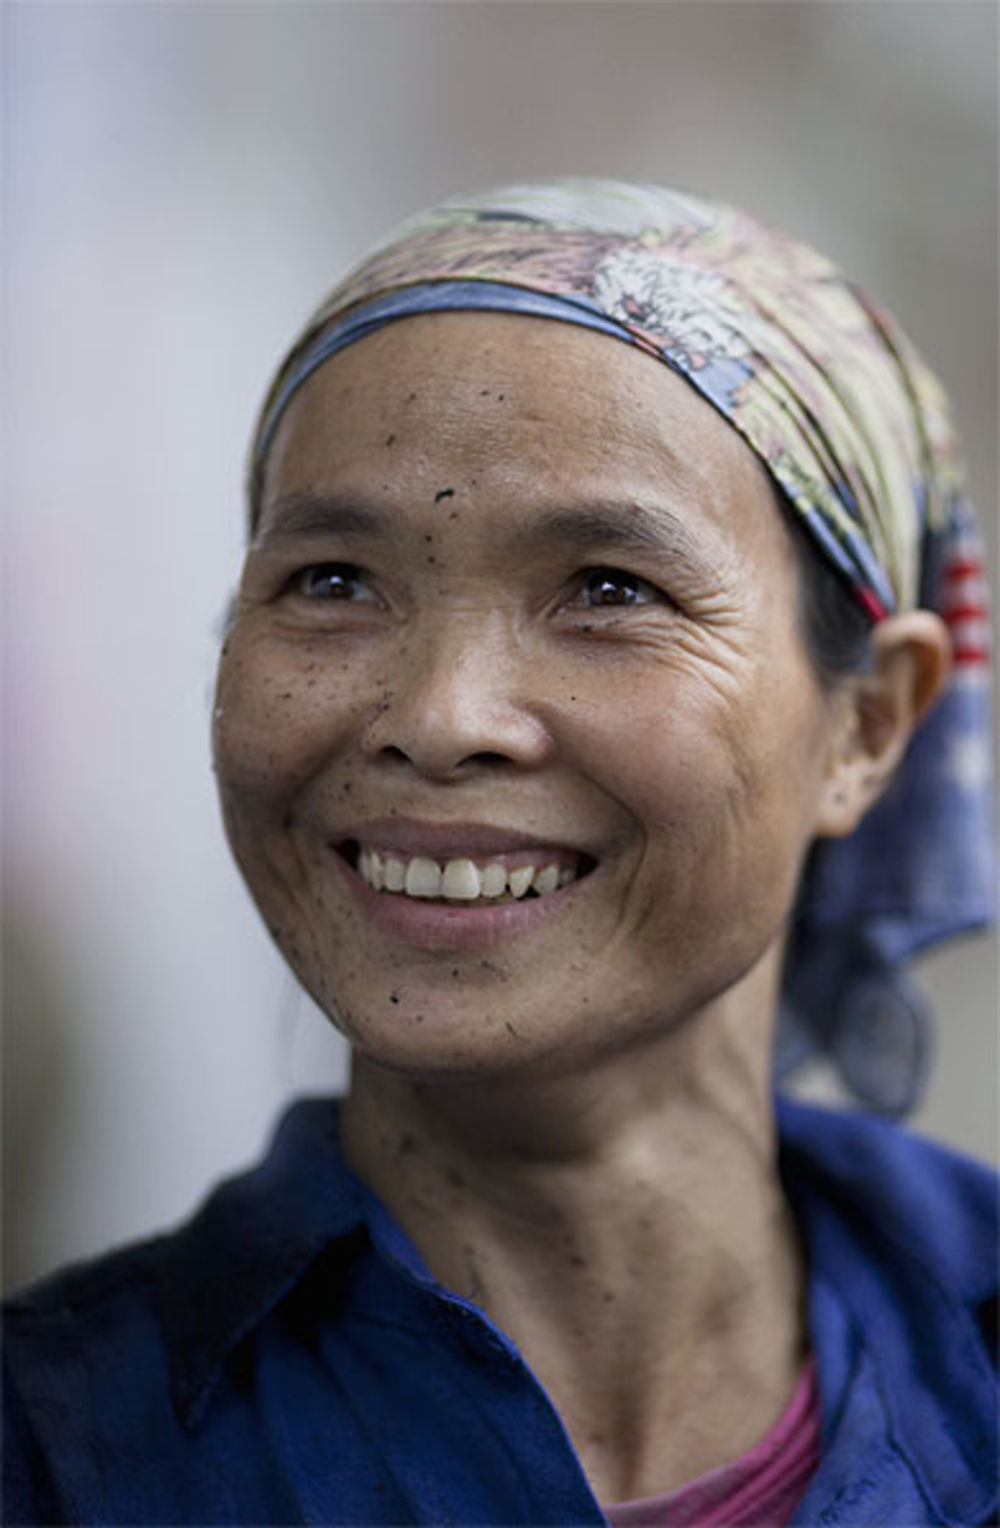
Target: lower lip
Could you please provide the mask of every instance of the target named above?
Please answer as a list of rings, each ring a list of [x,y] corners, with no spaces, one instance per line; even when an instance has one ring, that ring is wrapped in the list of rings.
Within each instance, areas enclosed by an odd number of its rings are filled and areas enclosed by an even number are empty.
[[[549,894],[493,905],[465,907],[373,890],[340,854],[334,849],[334,856],[363,912],[385,933],[408,945],[440,950],[492,946],[506,939],[529,933],[565,906],[580,884],[579,880]]]

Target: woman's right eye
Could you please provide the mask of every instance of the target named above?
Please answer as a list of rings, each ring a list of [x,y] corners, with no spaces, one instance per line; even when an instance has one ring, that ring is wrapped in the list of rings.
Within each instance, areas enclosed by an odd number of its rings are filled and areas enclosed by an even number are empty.
[[[327,562],[308,566],[298,571],[288,583],[291,591],[311,600],[347,602],[372,601],[375,597],[362,570],[355,565],[342,562]]]

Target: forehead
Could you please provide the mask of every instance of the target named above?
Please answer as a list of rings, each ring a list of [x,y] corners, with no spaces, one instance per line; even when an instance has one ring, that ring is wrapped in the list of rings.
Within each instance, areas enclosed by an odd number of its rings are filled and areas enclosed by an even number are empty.
[[[768,474],[745,443],[691,387],[662,363],[627,344],[574,325],[521,315],[462,312],[407,317],[357,342],[324,363],[295,395],[278,429],[263,478],[262,529],[290,496],[346,492],[369,496],[425,495],[425,487],[479,488],[526,513],[535,502],[571,504],[611,496],[663,500],[729,541],[783,540]]]

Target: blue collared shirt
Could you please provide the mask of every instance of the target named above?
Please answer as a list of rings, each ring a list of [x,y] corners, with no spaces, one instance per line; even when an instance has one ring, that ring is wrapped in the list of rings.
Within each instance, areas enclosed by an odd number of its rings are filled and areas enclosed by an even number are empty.
[[[182,1230],[62,1273],[13,1299],[7,1308],[5,1521],[9,1524],[522,1524],[599,1525],[605,1523],[559,1415],[512,1343],[474,1305],[437,1284],[386,1209],[342,1162],[334,1102],[306,1099],[286,1114],[269,1155],[256,1170],[222,1185]],[[846,1525],[984,1524],[997,1504],[997,1384],[987,1325],[997,1310],[997,1195],[989,1170],[873,1119],[780,1102],[781,1174],[803,1237],[809,1274],[809,1323],[821,1394],[823,1457],[793,1522]]]

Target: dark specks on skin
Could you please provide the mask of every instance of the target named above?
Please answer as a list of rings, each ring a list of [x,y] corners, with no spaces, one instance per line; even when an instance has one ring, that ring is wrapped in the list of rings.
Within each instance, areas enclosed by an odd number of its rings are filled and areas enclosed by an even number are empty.
[[[391,1004],[396,1005],[401,1001],[397,992],[392,992],[389,996],[389,1000]]]
[[[443,487],[435,495],[435,503],[440,503],[445,500],[454,496],[455,490],[451,487]]]
[[[518,1032],[510,1021],[506,1021],[505,1026],[509,1033],[516,1039],[520,1038]]]
[[[390,434],[386,439],[385,444],[387,448],[393,445],[396,439],[396,434]]]

